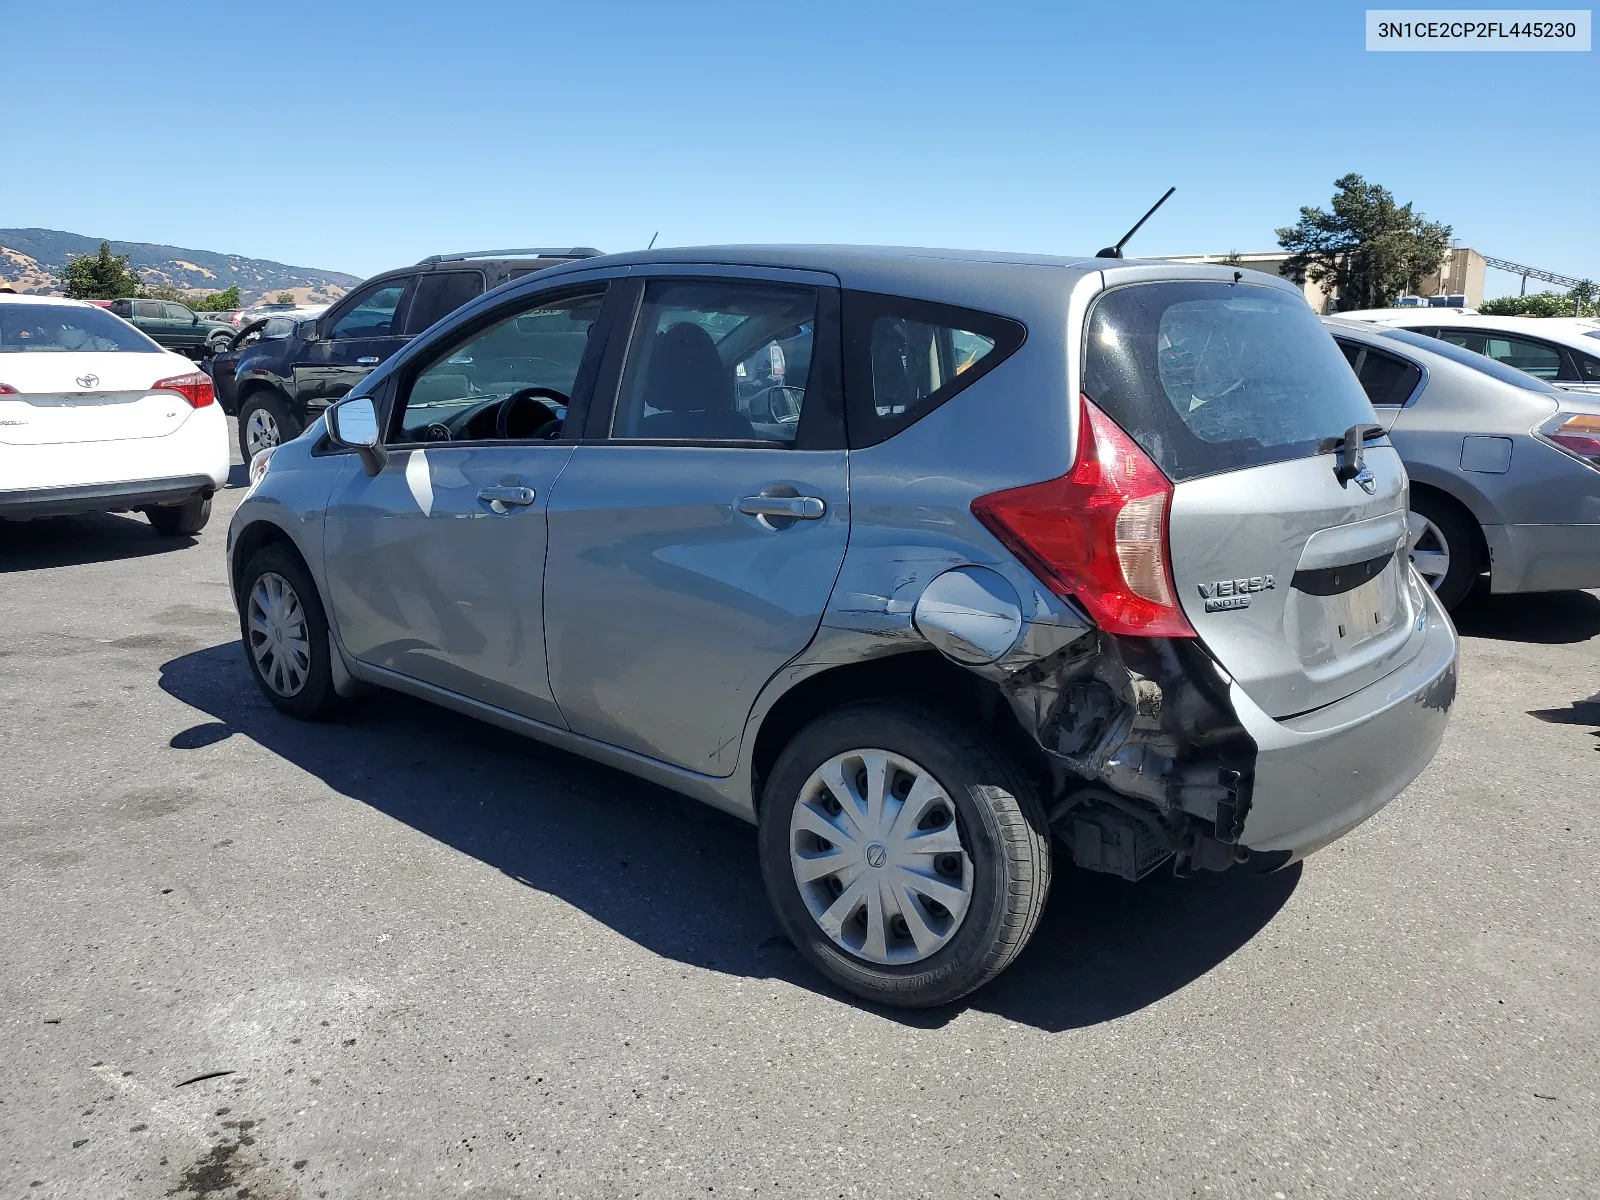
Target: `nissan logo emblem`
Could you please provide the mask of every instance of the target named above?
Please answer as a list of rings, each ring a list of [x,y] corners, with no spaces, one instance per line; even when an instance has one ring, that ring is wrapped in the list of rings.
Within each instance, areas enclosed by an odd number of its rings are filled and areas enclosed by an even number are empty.
[[[76,377],[76,383],[82,387],[87,389],[91,389],[97,387],[100,381],[98,376],[91,373]]]

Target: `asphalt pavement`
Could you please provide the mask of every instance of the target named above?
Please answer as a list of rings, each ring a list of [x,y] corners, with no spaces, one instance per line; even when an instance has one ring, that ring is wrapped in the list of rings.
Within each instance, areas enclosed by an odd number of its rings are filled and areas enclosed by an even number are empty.
[[[256,691],[243,661],[221,555],[233,489],[198,539],[159,540],[141,517],[101,516],[0,529],[0,1197],[1027,1197],[1586,1196],[1600,1193],[1600,786],[1600,594],[1473,598],[1462,611],[1463,687],[1444,746],[1427,774],[1375,819],[1301,866],[1266,878],[1153,879],[1139,886],[1065,872],[1032,947],[1001,980],[953,1009],[910,1015],[856,1004],[809,973],[780,934],[761,890],[750,827],[632,778],[406,698],[375,696],[338,724],[302,725],[278,715]]]

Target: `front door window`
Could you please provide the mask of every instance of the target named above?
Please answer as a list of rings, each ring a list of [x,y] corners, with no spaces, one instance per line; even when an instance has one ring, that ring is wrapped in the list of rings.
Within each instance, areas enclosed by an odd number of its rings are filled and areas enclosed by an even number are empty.
[[[374,289],[341,315],[330,329],[327,336],[332,340],[381,337],[387,337],[396,332],[393,325],[396,310],[405,291],[406,280],[398,280]]]

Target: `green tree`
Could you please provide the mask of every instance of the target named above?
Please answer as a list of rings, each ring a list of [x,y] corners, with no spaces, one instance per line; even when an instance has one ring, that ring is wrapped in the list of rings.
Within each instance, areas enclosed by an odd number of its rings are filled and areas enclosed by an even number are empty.
[[[131,268],[129,255],[113,255],[109,243],[102,240],[97,255],[70,256],[59,278],[65,293],[69,298],[84,299],[115,299],[142,295],[142,282]]]
[[[1545,291],[1529,295],[1501,297],[1483,302],[1478,308],[1481,313],[1499,316],[1560,317],[1595,315],[1594,285],[1581,283],[1567,293]]]
[[[199,312],[213,312],[233,310],[241,307],[239,288],[235,285],[225,290],[194,297],[190,303],[191,308]]]
[[[294,296],[289,292],[285,291],[278,296],[275,303],[282,304],[295,304]]]
[[[1300,220],[1293,226],[1276,230],[1280,246],[1291,253],[1281,271],[1302,285],[1308,278],[1329,291],[1337,291],[1337,308],[1342,311],[1386,307],[1403,292],[1415,290],[1423,278],[1438,270],[1450,251],[1450,226],[1428,221],[1408,204],[1399,206],[1388,190],[1352,172],[1338,179],[1330,211],[1302,206]]]
[[[168,285],[145,285],[142,295],[149,298],[187,304],[188,300],[186,293],[175,287]]]
[[[1220,265],[1237,267],[1241,267],[1245,265],[1242,256],[1237,250],[1233,250],[1222,257],[1219,261]]]
[[[1574,316],[1595,316],[1600,314],[1600,290],[1592,280],[1583,279],[1569,291],[1569,295],[1574,303]]]

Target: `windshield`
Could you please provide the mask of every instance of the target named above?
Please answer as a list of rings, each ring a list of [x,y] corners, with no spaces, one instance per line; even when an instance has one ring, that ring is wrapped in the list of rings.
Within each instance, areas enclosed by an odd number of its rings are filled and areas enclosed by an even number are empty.
[[[99,307],[62,304],[25,304],[0,302],[0,353],[47,352],[113,352],[162,353],[161,347],[124,320]]]
[[[1401,329],[1387,329],[1380,332],[1383,336],[1448,359],[1520,388],[1534,392],[1559,394],[1559,390],[1532,375],[1508,366],[1488,356],[1471,351],[1441,339]]]
[[[1326,440],[1339,438],[1354,424],[1376,422],[1372,407],[1335,342],[1302,298],[1277,288],[1206,281],[1173,281],[1116,287],[1098,298],[1090,315],[1084,370],[1084,394],[1133,437],[1172,480],[1312,456]]]

